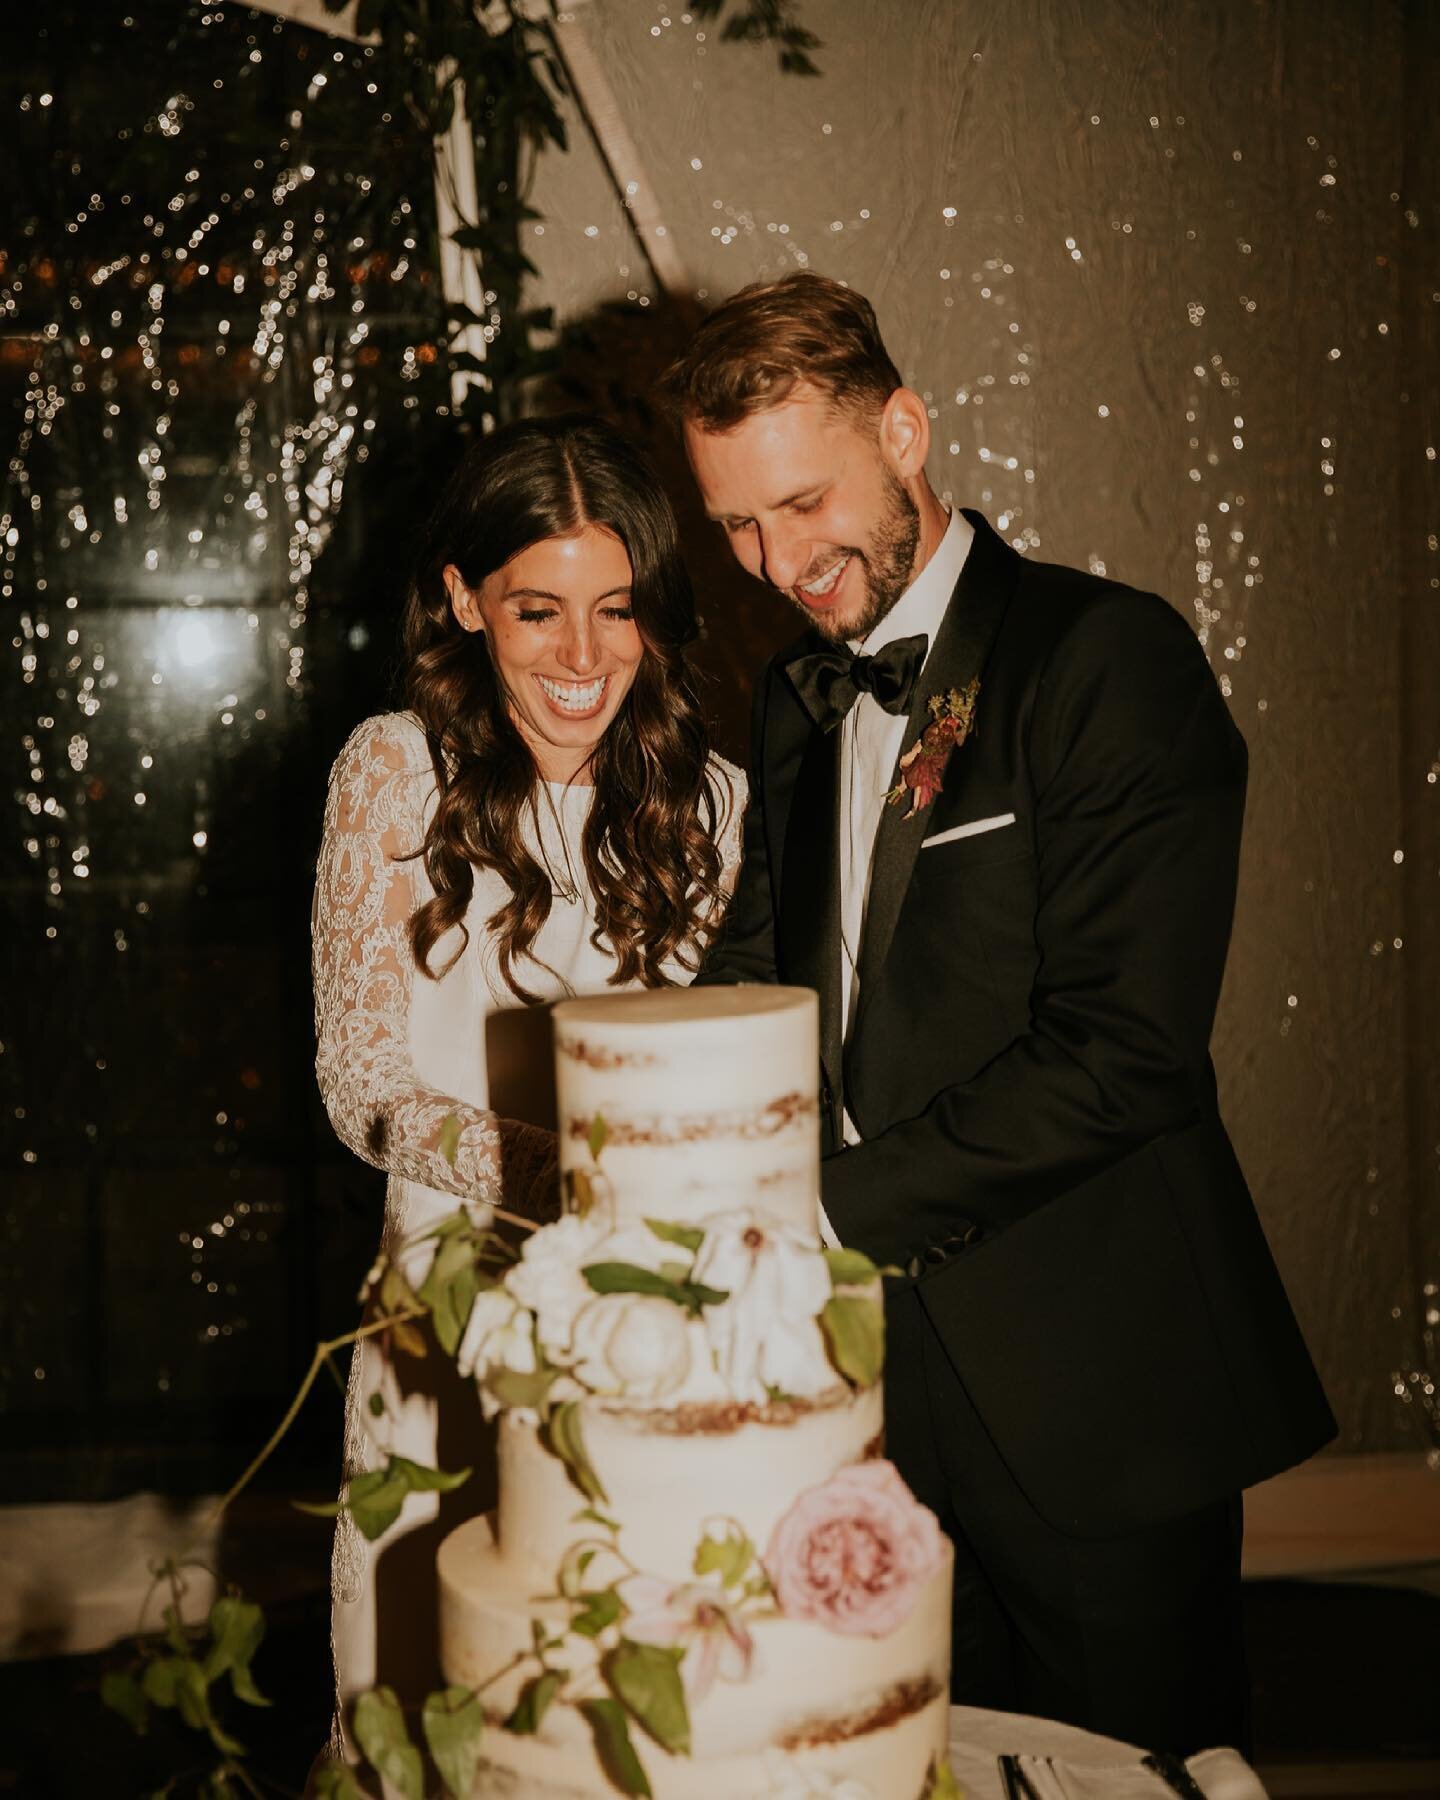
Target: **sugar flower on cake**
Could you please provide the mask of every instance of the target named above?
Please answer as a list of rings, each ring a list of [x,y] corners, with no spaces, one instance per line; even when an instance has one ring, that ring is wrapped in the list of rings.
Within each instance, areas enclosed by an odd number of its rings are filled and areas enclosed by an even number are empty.
[[[765,1800],[877,1800],[874,1792],[868,1785],[856,1779],[812,1768],[799,1768],[781,1752],[767,1752],[767,1773],[769,1777]]]
[[[926,1581],[943,1563],[947,1545],[935,1516],[915,1499],[891,1462],[876,1460],[844,1467],[826,1482],[802,1493],[775,1527],[763,1560],[780,1608],[787,1617],[810,1620],[844,1635],[886,1636],[908,1618]]]
[[[461,1377],[481,1379],[496,1367],[522,1374],[534,1373],[537,1366],[533,1317],[504,1287],[496,1286],[481,1292],[474,1301],[456,1353],[456,1365]],[[492,1418],[500,1408],[493,1394],[481,1385],[481,1403],[485,1418]]]
[[[606,1234],[606,1220],[572,1214],[529,1234],[518,1261],[506,1274],[503,1287],[534,1315],[540,1346],[552,1360],[563,1360],[569,1349],[574,1322],[581,1309],[593,1298],[593,1291],[581,1272],[584,1265],[595,1260],[596,1247]]]
[[[643,1400],[657,1400],[672,1394],[690,1376],[691,1334],[686,1314],[669,1299],[633,1293],[595,1295],[576,1317],[570,1346],[573,1374],[584,1386],[597,1393]]]
[[[717,1215],[704,1221],[705,1237],[695,1258],[693,1281],[726,1294],[724,1302],[704,1307],[703,1318],[717,1367],[735,1398],[762,1403],[772,1389],[796,1397],[811,1397],[834,1385],[836,1378],[816,1319],[831,1296],[832,1284],[824,1257],[813,1237],[748,1207]]]
[[[655,1576],[636,1574],[619,1581],[616,1588],[628,1612],[621,1629],[627,1640],[671,1649],[684,1647],[681,1674],[688,1700],[696,1704],[704,1698],[716,1678],[735,1683],[749,1678],[755,1643],[737,1613],[715,1586],[695,1583],[673,1584]]]

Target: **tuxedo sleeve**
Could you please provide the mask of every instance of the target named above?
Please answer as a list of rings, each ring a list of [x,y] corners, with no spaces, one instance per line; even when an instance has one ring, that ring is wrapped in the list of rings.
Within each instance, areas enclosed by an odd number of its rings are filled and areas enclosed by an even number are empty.
[[[1208,1047],[1232,921],[1245,784],[1246,752],[1197,641],[1178,613],[1154,597],[1111,590],[1082,611],[1054,646],[1036,692],[1029,732],[1038,892],[1034,923],[1038,960],[1027,1028],[970,1079],[939,1091],[923,1112],[824,1162],[823,1203],[842,1242],[901,1265],[973,1224],[995,1231],[1102,1171],[1148,1141],[1184,1127],[1215,1106]]]
[[[736,883],[719,930],[696,976],[695,985],[753,982],[774,983],[778,980],[775,943],[775,913],[766,816],[765,741],[769,692],[775,673],[768,667],[757,682],[752,712],[749,800],[744,821],[742,859]]]

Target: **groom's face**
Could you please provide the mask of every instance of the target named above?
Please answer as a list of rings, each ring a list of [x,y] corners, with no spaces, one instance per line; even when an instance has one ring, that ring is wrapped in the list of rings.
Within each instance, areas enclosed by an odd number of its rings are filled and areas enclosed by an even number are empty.
[[[719,522],[735,555],[747,571],[779,591],[801,611],[814,629],[833,641],[863,638],[891,609],[912,578],[919,539],[919,518],[915,503],[885,454],[885,414],[872,424],[834,407],[827,395],[801,385],[784,402],[754,414],[726,432],[711,432],[689,423],[685,432],[688,456],[709,515]]]

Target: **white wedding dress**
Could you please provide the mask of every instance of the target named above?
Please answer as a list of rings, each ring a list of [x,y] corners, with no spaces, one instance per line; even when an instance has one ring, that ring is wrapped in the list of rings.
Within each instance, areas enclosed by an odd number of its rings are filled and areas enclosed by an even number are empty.
[[[383,1237],[391,1247],[455,1211],[461,1197],[498,1202],[503,1171],[508,1194],[523,1193],[550,1152],[542,1134],[551,1061],[544,1009],[522,1008],[500,975],[486,923],[509,892],[495,871],[477,870],[466,919],[470,941],[437,981],[418,972],[408,938],[411,915],[434,893],[417,851],[437,796],[426,738],[412,714],[371,717],[352,732],[331,773],[313,908],[313,961],[320,1089],[336,1133],[359,1157],[389,1172]],[[482,1473],[452,1495],[410,1494],[395,1525],[370,1544],[343,1513],[335,1533],[332,1574],[332,1640],[339,1707],[380,1680],[413,1703],[438,1686],[433,1567],[438,1542],[455,1523],[492,1503]],[[345,1409],[344,1479],[384,1465],[391,1453],[445,1468],[487,1463],[488,1436],[472,1386],[460,1382],[447,1358],[390,1357],[377,1339],[367,1339],[353,1354]],[[546,783],[528,825],[527,846],[551,872],[555,891],[551,911],[517,976],[544,1001],[605,990],[614,959],[590,942],[593,924],[580,841],[594,790]],[[746,785],[739,770],[715,756],[710,766],[726,892],[736,877]],[[441,969],[462,942],[458,927],[436,945],[430,965]],[[453,1165],[441,1149],[442,1126],[451,1114],[460,1125]],[[421,1245],[410,1253],[409,1279],[422,1281],[432,1248]],[[666,972],[683,985],[690,975],[673,965]]]

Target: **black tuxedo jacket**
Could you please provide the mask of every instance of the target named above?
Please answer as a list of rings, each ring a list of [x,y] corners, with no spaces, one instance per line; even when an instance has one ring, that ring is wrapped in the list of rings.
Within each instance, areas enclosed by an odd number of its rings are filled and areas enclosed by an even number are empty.
[[[840,732],[814,729],[785,672],[817,639],[808,634],[766,665],[755,696],[751,798],[740,883],[701,980],[786,982],[818,989],[821,1013],[824,1204],[840,1240],[904,1271],[1004,1460],[1041,1517],[1072,1534],[1105,1536],[1194,1509],[1301,1460],[1335,1431],[1220,1117],[1208,1045],[1232,921],[1247,753],[1191,630],[1163,600],[1073,570],[1022,560],[974,513],[975,538],[918,686],[903,746],[925,725],[927,698],[980,677],[974,732],[951,756],[941,794],[913,819],[887,806],[875,842],[855,1016],[841,1053],[837,780]],[[841,1147],[842,1103],[865,1141]],[[950,836],[957,828],[1010,815],[1014,822]]]

